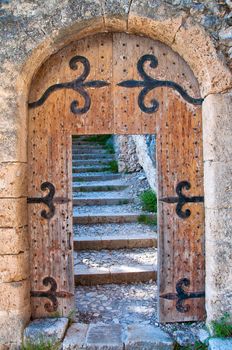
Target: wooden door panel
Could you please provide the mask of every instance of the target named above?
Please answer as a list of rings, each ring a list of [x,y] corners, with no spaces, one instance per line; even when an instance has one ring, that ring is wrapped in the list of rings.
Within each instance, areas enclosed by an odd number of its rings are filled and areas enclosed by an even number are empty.
[[[205,315],[204,310],[204,247],[203,243],[204,231],[204,212],[202,202],[187,203],[183,206],[182,211],[191,210],[191,215],[185,219],[176,214],[176,203],[168,203],[167,198],[177,197],[176,188],[181,181],[188,181],[192,187],[188,190],[184,187],[182,192],[188,197],[194,196],[203,197],[203,174],[201,124],[201,118],[200,107],[193,107],[184,102],[174,93],[163,89],[163,100],[167,101],[157,120],[159,131],[157,135],[157,150],[159,186],[159,275],[159,316],[161,322],[169,322],[186,321],[203,319]],[[200,293],[199,298],[191,298],[177,302],[176,288],[178,281],[185,292]],[[179,282],[184,279],[189,279],[190,285],[186,284]]]
[[[56,309],[60,314],[67,314],[72,307],[74,289],[72,251],[72,164],[71,135],[108,134],[157,134],[158,191],[159,205],[159,317],[161,322],[196,320],[204,318],[204,226],[202,142],[201,107],[198,100],[200,96],[197,82],[191,70],[179,55],[162,43],[146,38],[120,33],[104,33],[72,43],[52,56],[41,67],[33,81],[29,101],[29,132],[28,141],[29,185],[29,198],[38,198],[49,193],[41,190],[41,183],[50,182],[55,186],[54,206],[56,211],[51,218],[47,219],[41,216],[41,209],[48,209],[45,203],[29,203],[29,229],[31,237],[31,268],[33,317],[37,317],[50,315],[52,310],[46,310],[45,304],[54,305],[54,295],[58,302]],[[191,213],[190,217],[182,218],[181,210],[177,211],[178,197],[175,189],[184,181],[192,185],[190,189],[183,187],[180,191],[191,201],[183,206],[182,210],[190,209]],[[185,291],[192,292],[191,297],[184,300],[178,300],[179,296],[186,297]],[[53,278],[58,285],[54,287],[54,281],[44,278]],[[189,310],[183,307],[189,304]],[[177,296],[176,287],[180,288]]]

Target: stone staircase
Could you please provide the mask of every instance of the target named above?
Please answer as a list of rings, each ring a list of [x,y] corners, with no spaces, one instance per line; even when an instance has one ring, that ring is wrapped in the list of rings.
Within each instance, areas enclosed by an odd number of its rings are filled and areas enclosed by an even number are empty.
[[[127,181],[120,174],[111,172],[110,163],[115,158],[101,144],[91,142],[87,139],[75,138],[73,142],[73,213],[74,235],[74,262],[75,284],[85,286],[98,285],[112,283],[116,284],[123,283],[145,282],[157,279],[156,266],[156,253],[157,241],[155,231],[148,226],[137,223],[140,215],[144,213],[134,207],[133,200],[129,194]],[[154,218],[154,214],[146,213],[150,218]]]

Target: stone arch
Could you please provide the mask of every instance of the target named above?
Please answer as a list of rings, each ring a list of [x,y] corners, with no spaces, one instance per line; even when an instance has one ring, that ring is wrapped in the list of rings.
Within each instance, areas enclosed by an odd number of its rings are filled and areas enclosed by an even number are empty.
[[[208,284],[206,288],[208,319],[215,318],[224,311],[229,297],[229,282],[225,289],[228,269],[223,274],[223,283],[218,287],[217,280],[217,257],[221,254],[216,252],[218,234],[223,247],[228,242],[229,228],[228,222],[232,215],[231,202],[225,199],[229,181],[228,175],[231,170],[231,165],[229,157],[231,146],[229,139],[230,131],[229,115],[231,111],[232,93],[226,93],[232,86],[232,76],[229,70],[217,53],[212,40],[202,27],[196,24],[185,14],[178,14],[172,6],[166,4],[162,5],[158,15],[151,1],[146,1],[141,6],[139,1],[128,2],[125,7],[120,1],[115,2],[115,7],[111,8],[110,0],[103,8],[100,2],[82,1],[82,7],[78,8],[75,19],[66,19],[65,25],[55,30],[49,30],[48,38],[44,40],[35,39],[30,48],[32,52],[29,56],[22,47],[22,54],[17,62],[6,63],[3,67],[8,75],[11,71],[10,77],[5,84],[7,88],[3,94],[6,119],[13,115],[14,126],[2,132],[2,138],[4,142],[1,168],[3,183],[1,218],[3,218],[1,227],[8,227],[12,232],[13,241],[17,248],[10,247],[9,238],[3,238],[3,254],[13,254],[15,248],[18,253],[22,244],[22,235],[26,236],[27,219],[25,218],[27,193],[26,186],[27,158],[26,154],[27,116],[27,103],[31,80],[41,65],[49,56],[72,41],[82,38],[88,35],[108,31],[119,31],[147,36],[165,43],[182,56],[192,69],[199,82],[202,95],[205,99],[203,106],[203,121],[204,129],[203,133],[205,172],[206,220],[206,280]],[[14,271],[9,271],[10,277],[2,280],[8,284],[2,285],[1,320],[2,344],[8,343],[11,337],[14,343],[20,342],[22,329],[30,316],[28,277],[28,253],[14,262],[4,259],[3,264],[14,264]],[[218,127],[226,132],[223,140],[217,136]],[[20,50],[21,41],[17,42],[17,33],[14,38],[16,47]],[[26,40],[30,38],[28,34],[21,30]],[[93,10],[89,3],[97,3]],[[218,162],[225,172],[219,171]],[[19,227],[23,227],[23,231],[17,232]],[[216,222],[215,215],[221,218]],[[226,184],[222,182],[226,176]],[[17,203],[13,199],[17,196]],[[14,332],[17,326],[18,332]],[[87,11],[89,5],[91,10]]]

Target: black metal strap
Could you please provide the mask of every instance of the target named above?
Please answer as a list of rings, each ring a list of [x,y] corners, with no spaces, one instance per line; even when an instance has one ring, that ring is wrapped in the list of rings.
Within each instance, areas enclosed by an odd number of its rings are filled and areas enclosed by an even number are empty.
[[[184,219],[188,218],[191,214],[191,212],[188,208],[184,211],[182,211],[182,207],[187,203],[191,203],[204,202],[204,196],[195,196],[189,197],[183,194],[182,191],[185,187],[186,190],[189,190],[191,188],[191,184],[187,181],[182,181],[177,184],[176,189],[177,197],[168,197],[160,198],[159,201],[169,203],[177,203],[176,208],[176,212],[179,217],[183,219]]]
[[[57,284],[56,280],[52,277],[48,276],[43,279],[43,285],[45,286],[49,286],[50,284],[50,288],[46,291],[31,291],[30,295],[33,297],[47,298],[52,302],[50,303],[45,303],[44,307],[47,312],[53,312],[57,310],[58,306],[58,302],[57,298],[65,298],[73,296],[73,294],[69,292],[63,291],[58,291],[57,293]]]
[[[150,62],[150,67],[155,69],[158,65],[158,61],[155,55],[147,54],[142,56],[139,60],[137,64],[137,69],[140,76],[143,80],[130,80],[122,81],[116,85],[129,88],[139,87],[143,87],[139,94],[138,99],[138,104],[141,110],[146,113],[153,113],[157,111],[159,107],[159,102],[155,99],[150,100],[150,106],[145,105],[145,99],[148,93],[152,90],[159,87],[167,87],[171,88],[175,90],[188,102],[192,104],[199,105],[203,103],[203,98],[194,98],[189,95],[183,88],[183,87],[176,83],[172,81],[166,80],[161,80],[155,79],[149,76],[145,71],[144,67],[146,62]]]
[[[168,293],[160,295],[160,298],[162,298],[170,300],[176,300],[176,310],[181,313],[185,313],[189,311],[190,309],[190,304],[184,305],[185,300],[190,299],[200,298],[204,298],[205,297],[205,293],[204,291],[194,292],[186,292],[183,287],[189,287],[190,285],[190,280],[186,278],[181,278],[176,284],[176,293]]]
[[[47,195],[43,197],[31,197],[27,198],[27,203],[31,204],[34,203],[42,203],[46,205],[49,209],[49,211],[43,210],[41,212],[41,216],[46,219],[49,219],[53,217],[55,213],[55,209],[54,202],[62,204],[62,203],[66,203],[71,200],[64,198],[58,197],[54,198],[55,192],[56,192],[55,187],[52,183],[48,182],[45,182],[41,184],[41,190],[44,191],[48,190],[49,191]]]
[[[99,80],[90,81],[84,82],[88,76],[90,72],[90,64],[87,58],[82,56],[75,56],[70,60],[69,65],[72,70],[77,70],[77,63],[81,63],[84,69],[81,75],[76,79],[72,81],[63,83],[55,84],[49,87],[37,101],[31,102],[28,103],[29,108],[35,108],[41,106],[53,92],[58,90],[65,89],[70,89],[75,91],[79,93],[79,95],[83,97],[84,101],[84,106],[79,108],[79,101],[75,100],[71,102],[70,109],[73,114],[83,114],[87,112],[90,108],[91,104],[91,100],[89,95],[85,88],[100,88],[109,85],[109,83],[105,81]]]

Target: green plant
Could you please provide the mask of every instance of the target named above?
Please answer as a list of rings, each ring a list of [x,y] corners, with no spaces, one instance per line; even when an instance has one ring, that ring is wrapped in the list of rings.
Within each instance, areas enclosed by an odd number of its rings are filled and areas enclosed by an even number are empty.
[[[61,345],[60,342],[55,342],[51,340],[44,340],[42,339],[37,343],[36,344],[29,341],[23,343],[21,349],[24,350],[57,350],[59,349]]]
[[[70,311],[67,317],[69,322],[69,326],[75,322],[75,311],[76,313],[75,309],[74,309]]]
[[[216,337],[220,337],[222,338],[227,337],[231,337],[232,335],[232,325],[230,321],[230,315],[229,313],[225,313],[218,321],[212,321],[211,323],[213,334]]]
[[[109,139],[112,136],[107,134],[105,135],[94,135],[87,137],[82,140],[90,142],[96,142],[102,144],[106,144],[106,143]]]
[[[153,217],[153,218],[147,215],[143,214],[138,217],[138,222],[141,223],[148,225],[157,225],[157,221],[156,217]]]
[[[116,173],[118,172],[118,164],[116,160],[113,160],[108,163],[108,164],[110,168],[111,172]]]
[[[207,350],[208,348],[209,347],[205,344],[200,342],[201,341],[197,341],[192,345],[182,346],[176,343],[174,349],[175,350]]]
[[[52,312],[49,316],[51,318],[57,318],[61,317],[61,315],[59,311],[54,311],[56,312]]]
[[[157,198],[156,193],[152,190],[151,189],[143,192],[140,196],[140,198],[142,202],[142,209],[145,211],[153,212],[156,213],[157,211]]]
[[[107,151],[109,154],[114,154],[115,152],[114,148],[112,144],[105,144],[104,147]]]

